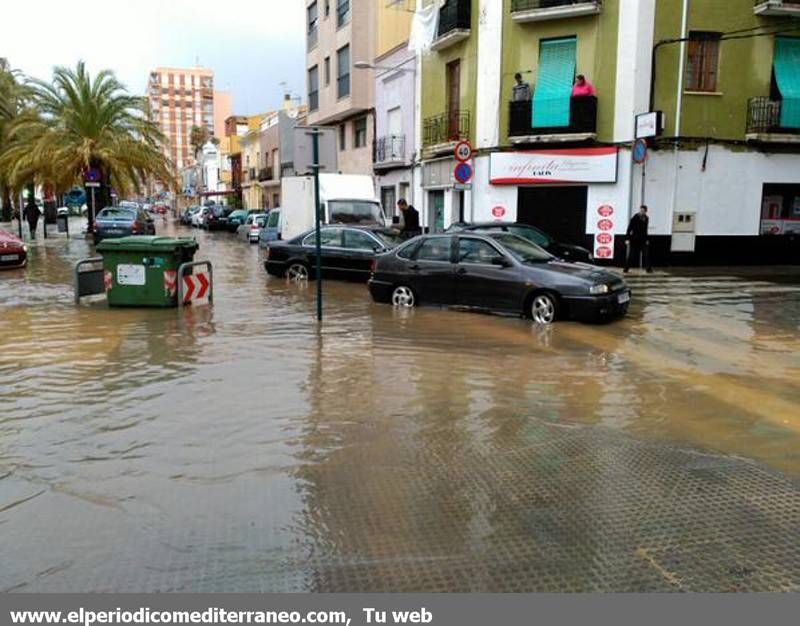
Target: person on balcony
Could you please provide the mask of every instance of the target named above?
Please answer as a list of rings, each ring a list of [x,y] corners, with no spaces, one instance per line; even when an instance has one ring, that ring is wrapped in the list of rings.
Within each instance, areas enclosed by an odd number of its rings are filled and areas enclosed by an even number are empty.
[[[577,75],[573,88],[571,96],[574,98],[581,97],[596,97],[597,93],[595,87],[586,79],[584,75],[581,74]]]
[[[516,102],[523,101],[530,101],[532,98],[532,91],[529,83],[523,80],[521,73],[517,72],[514,77],[516,82],[512,89],[512,101]]]

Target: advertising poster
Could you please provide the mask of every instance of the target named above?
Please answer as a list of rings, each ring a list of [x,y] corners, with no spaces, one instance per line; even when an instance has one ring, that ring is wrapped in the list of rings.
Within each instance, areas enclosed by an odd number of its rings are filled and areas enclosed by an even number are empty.
[[[611,259],[614,255],[614,239],[615,217],[615,209],[611,203],[603,203],[597,207],[595,215],[595,229],[593,254],[596,259]]]

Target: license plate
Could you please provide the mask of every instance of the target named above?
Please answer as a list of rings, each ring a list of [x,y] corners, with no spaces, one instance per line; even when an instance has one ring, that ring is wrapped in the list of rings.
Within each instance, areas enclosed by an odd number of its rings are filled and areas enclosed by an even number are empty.
[[[618,304],[622,304],[626,303],[630,301],[630,292],[625,292],[618,295]]]
[[[18,261],[19,259],[19,255],[13,254],[11,255],[0,255],[0,261]]]
[[[105,232],[109,234],[121,234],[123,231],[119,229],[106,229]]]

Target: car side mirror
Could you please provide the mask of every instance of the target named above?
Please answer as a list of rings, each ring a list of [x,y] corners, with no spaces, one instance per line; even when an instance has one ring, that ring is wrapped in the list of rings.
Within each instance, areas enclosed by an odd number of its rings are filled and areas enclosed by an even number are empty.
[[[509,260],[504,257],[494,257],[492,260],[492,265],[499,266],[505,268],[512,266]]]

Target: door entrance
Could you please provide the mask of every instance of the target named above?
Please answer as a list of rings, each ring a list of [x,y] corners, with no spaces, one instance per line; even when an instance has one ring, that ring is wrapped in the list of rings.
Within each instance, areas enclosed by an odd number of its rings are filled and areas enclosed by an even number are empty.
[[[442,232],[444,229],[444,191],[439,190],[429,192],[429,201],[428,205],[429,211],[429,217],[428,221],[429,227],[429,232]]]
[[[518,202],[517,221],[540,228],[560,242],[583,246],[587,244],[586,223],[588,186],[568,186],[564,187],[518,187]]]

